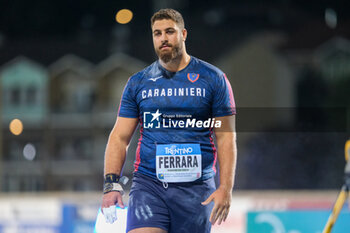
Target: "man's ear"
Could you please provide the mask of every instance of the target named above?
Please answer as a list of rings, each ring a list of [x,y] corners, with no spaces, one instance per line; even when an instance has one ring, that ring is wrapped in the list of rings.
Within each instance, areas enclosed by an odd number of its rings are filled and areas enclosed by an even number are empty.
[[[186,41],[187,35],[187,30],[185,29],[182,30],[183,37],[183,41]]]

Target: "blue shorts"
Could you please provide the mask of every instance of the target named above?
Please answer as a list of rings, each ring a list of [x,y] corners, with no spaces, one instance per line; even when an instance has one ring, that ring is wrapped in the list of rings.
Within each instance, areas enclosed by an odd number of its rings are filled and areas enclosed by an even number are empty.
[[[170,233],[210,233],[211,225],[209,219],[213,206],[213,202],[205,206],[200,203],[204,201],[216,190],[214,178],[208,180],[185,183],[168,183],[168,187],[164,188],[163,183],[160,181],[142,174],[135,173],[130,193],[127,217],[127,232],[134,229],[144,227],[155,227],[163,229]]]

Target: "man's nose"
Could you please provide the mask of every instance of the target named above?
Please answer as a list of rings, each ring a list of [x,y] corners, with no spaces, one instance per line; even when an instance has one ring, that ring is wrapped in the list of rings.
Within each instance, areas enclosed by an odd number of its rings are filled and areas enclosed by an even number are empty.
[[[168,42],[168,38],[166,34],[167,33],[163,33],[161,37],[161,41],[162,43],[167,42]]]

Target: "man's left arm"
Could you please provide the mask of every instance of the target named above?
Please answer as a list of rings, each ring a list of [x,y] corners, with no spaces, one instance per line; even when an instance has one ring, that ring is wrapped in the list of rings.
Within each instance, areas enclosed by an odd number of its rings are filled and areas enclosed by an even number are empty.
[[[232,196],[232,191],[234,183],[237,153],[236,144],[235,119],[235,115],[230,115],[232,116],[217,117],[216,120],[220,120],[222,124],[220,128],[215,129],[215,133],[217,144],[217,150],[219,166],[220,178],[220,184],[216,191],[204,202],[201,204],[206,205],[212,201],[214,201],[214,206],[210,218],[210,220],[214,226],[217,221],[219,225],[227,218],[230,208]]]

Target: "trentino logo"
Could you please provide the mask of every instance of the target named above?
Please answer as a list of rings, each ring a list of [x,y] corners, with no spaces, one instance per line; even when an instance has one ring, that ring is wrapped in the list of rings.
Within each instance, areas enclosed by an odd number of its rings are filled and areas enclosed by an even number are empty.
[[[209,118],[206,120],[198,120],[195,118],[179,119],[173,118],[175,119],[169,118],[161,118],[162,114],[162,112],[161,114],[158,108],[156,112],[144,112],[144,122],[143,127],[146,128],[200,128],[220,128],[222,122],[219,120],[214,119],[216,118]]]
[[[165,149],[165,154],[175,155],[177,154],[182,155],[187,154],[191,154],[193,152],[193,148],[191,147],[181,148],[177,148],[176,145],[172,145],[171,147],[167,147],[163,148]]]

